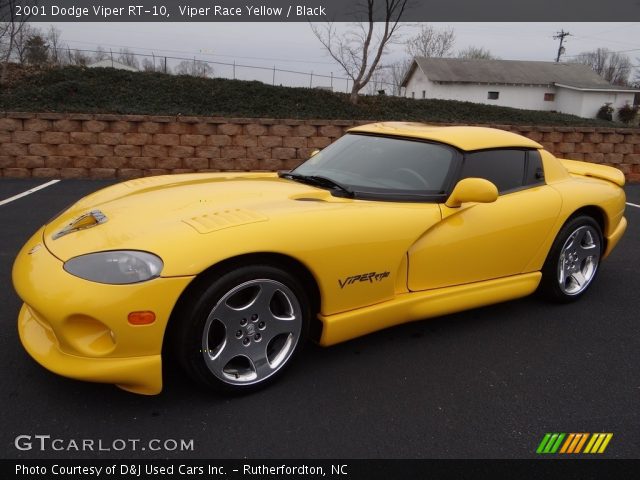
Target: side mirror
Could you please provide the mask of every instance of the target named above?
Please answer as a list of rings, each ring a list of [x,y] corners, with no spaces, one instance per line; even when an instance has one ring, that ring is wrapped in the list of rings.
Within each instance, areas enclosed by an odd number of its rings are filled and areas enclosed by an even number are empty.
[[[463,202],[493,203],[498,197],[498,191],[496,186],[491,182],[485,179],[477,178],[465,178],[457,183],[454,189],[445,204],[448,208],[459,208]]]

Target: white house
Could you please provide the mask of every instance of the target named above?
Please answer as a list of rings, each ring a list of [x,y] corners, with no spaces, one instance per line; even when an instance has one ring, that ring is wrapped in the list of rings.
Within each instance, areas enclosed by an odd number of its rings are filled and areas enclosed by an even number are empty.
[[[609,102],[616,110],[627,103],[633,105],[635,95],[639,90],[610,84],[587,66],[579,64],[530,61],[430,58],[416,57],[402,82],[406,96],[418,99],[437,99],[456,100],[534,110],[556,111],[588,118],[595,117],[601,106]]]
[[[112,59],[104,59],[97,62],[87,65],[90,68],[114,68],[123,70],[134,71],[138,71],[138,69]]]

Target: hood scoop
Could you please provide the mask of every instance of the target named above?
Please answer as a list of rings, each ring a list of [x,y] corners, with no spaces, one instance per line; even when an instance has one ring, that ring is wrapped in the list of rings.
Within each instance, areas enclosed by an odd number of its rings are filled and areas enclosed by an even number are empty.
[[[71,233],[86,229],[91,228],[108,221],[107,216],[99,210],[96,209],[80,216],[52,235],[52,239],[54,240]]]
[[[241,225],[260,222],[268,220],[268,217],[253,211],[242,209],[225,209],[208,213],[198,216],[183,220],[183,222],[190,226],[200,233],[205,234],[224,229]]]

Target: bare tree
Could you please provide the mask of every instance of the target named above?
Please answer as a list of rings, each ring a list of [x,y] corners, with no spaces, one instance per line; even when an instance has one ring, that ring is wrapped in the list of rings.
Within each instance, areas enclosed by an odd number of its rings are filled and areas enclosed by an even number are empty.
[[[26,24],[14,35],[12,59],[13,58],[22,65],[26,62],[27,45],[30,39],[36,36],[41,36],[41,32],[38,28],[34,27],[30,24]]]
[[[8,47],[9,39],[9,35],[11,31],[11,23],[6,21],[0,21],[0,53],[3,59]],[[3,8],[2,0],[0,0],[0,8]]]
[[[10,32],[11,24],[10,22],[0,22],[0,57],[4,64],[5,57],[9,58],[11,53],[9,43],[9,36]]]
[[[412,57],[446,57],[451,55],[455,42],[455,33],[453,28],[438,29],[429,24],[423,24],[418,34],[407,41],[406,48],[406,53]]]
[[[608,52],[607,48],[599,48],[595,50],[590,52],[583,52],[575,57],[571,62],[584,64],[589,66],[598,74],[603,76],[607,62]]]
[[[99,61],[111,58],[111,57],[110,53],[105,50],[102,46],[97,46],[93,56],[93,61],[95,62],[99,62]]]
[[[12,60],[16,61],[22,65],[25,61],[25,53],[27,43],[32,36],[41,35],[40,30],[23,20],[24,21],[14,21],[4,22],[2,27],[0,27],[0,34],[2,34],[0,41],[3,45],[3,52],[4,54],[3,61],[7,63]],[[9,0],[8,4],[13,5],[13,0]],[[10,9],[10,15],[13,15],[13,9]]]
[[[311,29],[332,58],[338,63],[353,82],[350,95],[350,101],[355,105],[358,101],[358,94],[370,81],[379,64],[388,44],[396,39],[400,25],[400,21],[409,0],[377,0],[378,5],[382,4],[381,11],[383,22],[375,22],[373,18],[377,18],[376,0],[366,0],[367,16],[367,21],[351,25],[346,31],[339,32],[334,23],[327,24],[323,27],[312,24]]]
[[[188,75],[198,77],[207,77],[213,73],[213,69],[210,64],[202,61],[197,60],[183,60],[177,65],[175,69],[175,73],[179,75]]]
[[[615,85],[627,85],[632,68],[632,63],[628,56],[613,51],[609,56],[603,77]]]
[[[388,87],[387,83],[389,79],[387,71],[385,66],[379,65],[372,75],[370,80],[366,87],[365,86],[367,94],[372,95],[379,94],[382,90],[386,94]]]
[[[89,65],[93,60],[91,56],[79,50],[74,50],[67,48],[67,61],[70,65],[85,66]]]
[[[126,48],[121,48],[118,56],[117,61],[125,65],[129,66],[138,70],[139,66],[138,61],[135,55],[135,53]]]
[[[170,70],[166,64],[166,60],[153,54],[151,58],[147,57],[144,58],[141,63],[141,70],[149,72],[156,72],[171,73]],[[205,76],[213,74],[213,70],[210,65],[203,62],[199,62],[204,64],[204,66],[197,63],[197,68],[193,69],[193,64],[190,69],[184,66],[185,71],[189,70],[189,72],[184,74],[199,76]],[[186,61],[186,63],[192,63],[194,62]]]
[[[470,46],[458,52],[457,57],[461,59],[469,59],[492,60],[496,60],[500,58],[495,56],[488,50],[482,47]]]
[[[385,77],[387,83],[387,87],[391,89],[391,94],[397,96],[402,96],[402,83],[413,62],[411,59],[405,58],[404,60],[398,61],[385,66],[384,65]]]
[[[0,83],[4,83],[6,80],[8,65],[14,53],[15,47],[16,39],[27,26],[28,16],[23,16],[17,19],[14,14],[14,8],[16,4],[16,0],[0,0],[0,15],[2,15],[0,26],[0,42],[2,55],[1,59],[2,63],[2,70],[0,74]]]
[[[45,39],[49,47],[49,58],[50,62],[54,65],[62,65],[64,62],[64,51],[65,47],[61,39],[62,32],[57,28],[51,25],[46,35]]]
[[[632,63],[628,56],[615,52],[613,52],[606,48],[600,48],[589,52],[583,52],[574,58],[572,62],[588,65],[597,73],[614,85],[627,85],[632,68]]]
[[[402,95],[402,82],[411,67],[415,57],[444,57],[448,56],[452,53],[455,42],[455,33],[453,28],[438,29],[428,24],[421,24],[419,33],[408,39],[405,45],[405,50],[409,57],[385,66],[385,78],[392,88],[392,95]]]
[[[141,69],[146,72],[152,72],[156,71],[156,67],[154,61],[148,57],[144,57],[141,63]]]

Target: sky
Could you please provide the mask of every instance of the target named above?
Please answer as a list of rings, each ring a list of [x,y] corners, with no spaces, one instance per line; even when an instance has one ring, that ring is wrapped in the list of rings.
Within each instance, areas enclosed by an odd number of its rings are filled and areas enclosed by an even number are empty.
[[[124,46],[137,53],[201,59],[214,62],[229,63],[263,67],[263,70],[236,67],[236,78],[261,80],[270,83],[274,80],[273,69],[308,72],[304,75],[276,72],[275,84],[307,86],[329,86],[330,76],[339,77],[346,76],[326,53],[313,33],[308,23],[110,23],[53,23],[62,32],[62,40],[72,48],[95,49],[98,45],[116,52]],[[456,36],[455,50],[461,50],[469,46],[485,47],[501,59],[555,61],[559,41],[552,37],[562,29],[572,35],[565,38],[565,60],[582,52],[602,47],[627,54],[636,68],[635,73],[640,74],[640,23],[431,23],[438,28],[453,28]],[[389,63],[406,57],[401,43],[392,46],[383,62]],[[214,76],[232,77],[234,67],[214,64]],[[401,31],[404,38],[408,38],[418,30],[419,24],[406,24]],[[334,80],[334,89],[343,89],[347,84]],[[40,28],[47,29],[49,24],[36,24]]]

